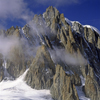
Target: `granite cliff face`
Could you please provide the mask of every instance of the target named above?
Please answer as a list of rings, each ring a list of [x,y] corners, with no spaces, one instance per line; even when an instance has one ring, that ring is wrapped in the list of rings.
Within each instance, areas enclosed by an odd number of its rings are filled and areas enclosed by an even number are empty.
[[[31,64],[28,72],[25,79],[27,84],[31,86],[32,88],[39,89],[50,89],[51,86],[53,82],[53,77],[55,73],[55,66],[46,47],[45,46],[44,44],[43,46],[41,46],[38,50],[35,58],[33,59],[32,64]]]
[[[53,78],[53,84],[50,90],[51,90],[52,97],[56,100],[79,100],[79,99],[76,88],[75,89],[75,85],[79,85],[77,84],[81,85],[80,82],[80,79],[75,80],[75,76],[72,78],[72,76],[68,75],[67,76],[65,72],[62,67],[63,66],[57,65],[56,68],[56,72]],[[73,83],[76,81],[79,80],[78,82],[80,83],[75,84]]]
[[[81,100],[81,98],[78,92],[79,91],[76,87],[81,88],[81,91],[84,95],[92,100],[100,100],[100,33],[97,32],[96,29],[90,26],[84,26],[79,23],[80,22],[74,21],[69,21],[66,17],[65,19],[64,14],[60,14],[60,13],[55,7],[49,6],[46,10],[42,15],[35,15],[31,22],[27,24],[22,28],[18,27],[14,28],[13,26],[9,29],[6,31],[2,30],[0,31],[0,35],[3,35],[4,37],[13,36],[17,38],[20,43],[21,44],[16,47],[11,47],[10,50],[11,58],[7,57],[8,58],[5,58],[7,65],[6,64],[6,69],[10,76],[11,76],[15,79],[22,75],[24,71],[28,68],[30,68],[29,69],[25,78],[26,83],[33,88],[38,89],[50,89],[52,97],[55,100]],[[2,53],[0,51],[0,81],[2,81],[5,77],[4,68],[4,58]],[[85,82],[83,84],[83,78]],[[24,42],[21,41],[23,40]]]

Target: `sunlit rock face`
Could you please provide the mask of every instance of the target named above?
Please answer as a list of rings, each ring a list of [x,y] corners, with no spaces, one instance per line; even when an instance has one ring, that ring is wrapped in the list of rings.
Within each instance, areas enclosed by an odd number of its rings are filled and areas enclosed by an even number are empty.
[[[99,97],[100,79],[99,80],[100,72],[100,33],[93,27],[88,25],[82,26],[79,22],[75,21],[71,21],[69,20],[54,7],[50,6],[46,10],[43,14],[38,15],[34,15],[34,18],[27,24],[22,28],[21,28],[17,26],[16,28],[12,26],[11,28],[6,31],[2,30],[0,30],[0,81],[4,80],[5,76],[10,77],[11,77],[16,80],[19,76],[20,76],[29,68],[23,80],[25,81],[27,85],[34,89],[48,89],[51,91],[51,95],[54,100],[79,100],[83,98],[78,94],[80,90],[84,95],[84,99],[88,100],[89,97],[92,100],[99,100],[100,96]],[[85,81],[83,85],[83,80]],[[6,74],[5,72],[6,69]]]
[[[36,54],[36,56],[31,65],[25,79],[26,83],[32,87],[32,88],[39,89],[50,89],[51,86],[53,81],[53,76],[55,72],[55,66],[46,47],[44,46],[45,45],[41,46],[38,50]]]
[[[57,65],[56,68],[56,72],[53,78],[53,84],[50,90],[51,90],[52,97],[56,100],[79,100],[79,99],[76,88],[75,87],[75,86],[72,81],[73,79],[71,81],[71,76],[67,75],[66,74],[62,67],[63,66]]]

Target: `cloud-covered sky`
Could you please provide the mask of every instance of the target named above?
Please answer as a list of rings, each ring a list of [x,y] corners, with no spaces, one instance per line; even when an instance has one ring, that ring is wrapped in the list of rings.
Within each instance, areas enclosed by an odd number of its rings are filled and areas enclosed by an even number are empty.
[[[22,15],[20,14],[25,10],[23,9],[27,9],[25,7],[25,3],[21,0],[0,0],[0,18],[7,18],[12,16],[13,17],[22,17],[18,15]]]
[[[27,3],[24,2],[24,0],[0,0],[0,28],[5,27],[6,29],[6,25],[7,27],[10,22],[14,22],[14,21],[22,19],[23,20],[27,22],[28,20],[32,19],[33,15],[34,17],[34,12],[33,12],[27,7]],[[6,23],[7,20],[8,23]]]
[[[35,13],[36,14],[41,14],[47,10],[45,9],[49,6],[54,6],[61,12],[59,13],[64,13],[65,17],[66,17],[70,20],[79,21],[81,24],[86,25],[84,24],[89,24],[99,29],[100,31],[100,0],[0,0],[0,29],[3,28],[10,28],[12,25],[15,26],[17,25],[22,27],[25,23],[26,24],[30,19],[31,21]]]

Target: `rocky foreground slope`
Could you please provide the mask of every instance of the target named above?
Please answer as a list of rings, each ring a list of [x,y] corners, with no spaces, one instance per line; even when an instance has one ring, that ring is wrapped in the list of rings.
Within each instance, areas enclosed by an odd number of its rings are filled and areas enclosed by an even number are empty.
[[[100,75],[100,35],[94,28],[81,25],[79,22],[74,21],[72,22],[68,20],[68,19],[64,17],[64,14],[60,14],[60,12],[55,8],[51,6],[46,9],[46,11],[41,15],[35,15],[32,21],[27,24],[22,28],[18,27],[12,27],[6,31],[2,30],[0,31],[0,35],[6,38],[13,37],[11,36],[18,38],[19,43],[16,45],[11,46],[9,51],[9,55],[4,56],[4,55],[1,51],[0,54],[0,81],[2,81],[6,77],[4,70],[5,68],[4,63],[6,60],[6,68],[9,75],[15,79],[22,75],[24,71],[28,68],[30,68],[29,69],[25,78],[26,83],[33,88],[38,89],[50,89],[52,97],[55,100],[81,100],[78,91],[77,87],[81,87],[82,91],[85,95],[87,97],[91,99],[92,100],[100,100],[100,79],[99,81]],[[84,81],[81,79],[84,79],[85,83],[81,82]]]

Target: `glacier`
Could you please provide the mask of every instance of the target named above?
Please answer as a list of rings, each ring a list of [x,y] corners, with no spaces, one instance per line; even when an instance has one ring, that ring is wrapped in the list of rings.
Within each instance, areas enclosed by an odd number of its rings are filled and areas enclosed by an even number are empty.
[[[28,70],[28,68],[24,73],[24,74],[20,76],[20,77],[15,80],[4,80],[1,82],[0,83],[0,100],[52,100],[50,92],[50,90],[37,90],[33,89],[24,82],[26,81],[23,81]]]

